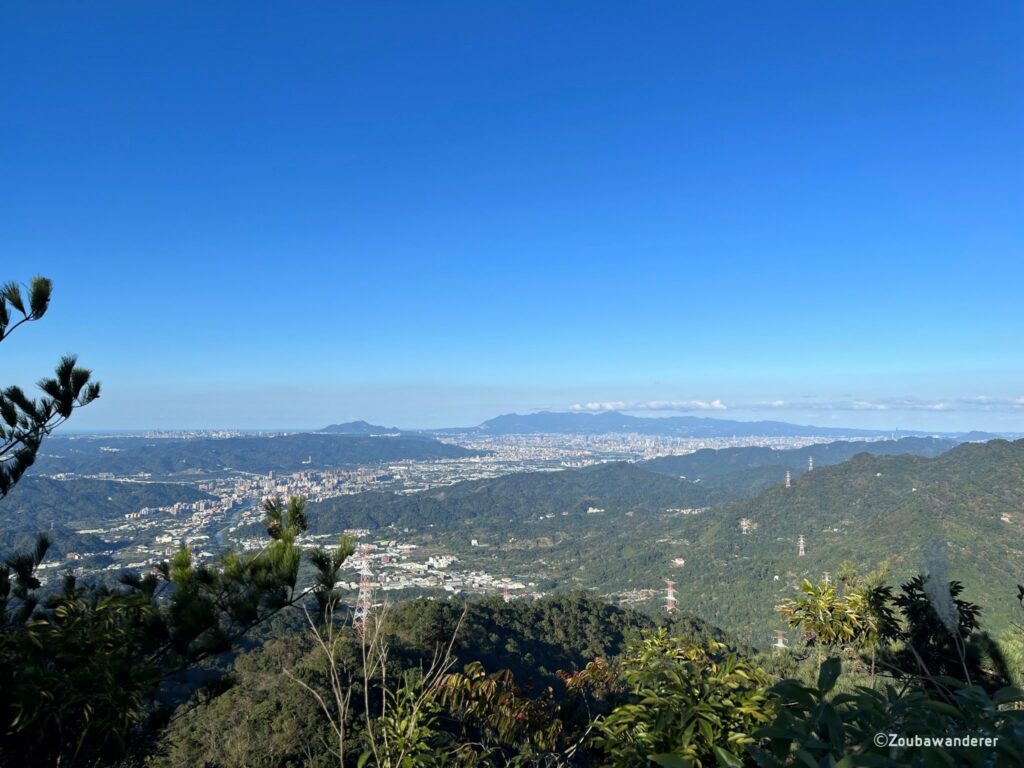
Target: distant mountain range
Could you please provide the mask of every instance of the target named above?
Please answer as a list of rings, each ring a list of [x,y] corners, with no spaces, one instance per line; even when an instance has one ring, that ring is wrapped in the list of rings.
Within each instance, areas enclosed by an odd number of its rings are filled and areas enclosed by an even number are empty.
[[[322,433],[371,436],[376,435],[392,435],[401,433],[402,431],[395,427],[387,427],[371,424],[365,421],[360,420],[338,424],[332,424],[320,430]]]
[[[592,435],[615,433],[686,437],[875,437],[891,435],[888,431],[806,426],[774,421],[750,422],[689,416],[659,417],[638,417],[615,411],[598,413],[554,412],[543,411],[529,414],[506,414],[488,420],[474,427],[459,427],[430,430],[408,430],[372,424],[362,420],[330,425],[321,429],[321,433],[357,435],[408,434],[443,434],[500,435],[542,434]],[[969,439],[991,439],[994,435]]]
[[[553,412],[543,411],[531,414],[506,414],[484,422],[470,431],[475,433],[491,435],[530,434],[568,434],[581,435],[619,433],[631,433],[656,436],[695,437],[773,437],[798,436],[821,437],[873,437],[891,434],[886,431],[796,425],[777,421],[758,421],[750,422],[689,416],[657,417],[637,417],[615,411],[595,413]]]
[[[369,435],[382,434],[419,434],[488,436],[546,434],[591,435],[620,433],[659,436],[701,438],[758,437],[793,437],[850,438],[891,437],[894,431],[803,425],[774,421],[746,421],[692,416],[640,417],[614,411],[595,413],[541,411],[527,414],[505,414],[488,420],[476,426],[432,429],[402,429],[371,424],[364,421],[355,421],[327,426],[319,431],[324,433]],[[898,429],[899,436],[922,436],[937,435],[961,441],[982,441],[1008,437],[1012,435],[974,431],[965,433],[935,433]]]

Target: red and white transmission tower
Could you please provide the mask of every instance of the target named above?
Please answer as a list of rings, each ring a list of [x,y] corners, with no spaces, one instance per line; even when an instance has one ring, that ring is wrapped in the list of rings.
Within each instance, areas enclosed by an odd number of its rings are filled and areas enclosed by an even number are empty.
[[[509,585],[505,583],[503,591],[503,599],[505,603],[509,603],[512,599],[509,586]]]
[[[813,471],[814,466],[813,461],[813,456],[808,456],[808,473],[814,472]]]
[[[791,488],[791,472],[788,468],[785,474],[785,488]]]
[[[799,548],[798,552],[798,556],[802,557],[806,555],[805,548],[805,537],[801,534],[799,537],[798,542]]]
[[[665,579],[666,589],[665,608],[666,612],[671,613],[675,612],[676,608],[676,597],[675,582],[669,579]]]
[[[367,545],[360,545],[360,585],[353,618],[353,625],[359,633],[364,633],[373,605],[373,574],[370,564],[371,560],[369,554],[371,548]]]

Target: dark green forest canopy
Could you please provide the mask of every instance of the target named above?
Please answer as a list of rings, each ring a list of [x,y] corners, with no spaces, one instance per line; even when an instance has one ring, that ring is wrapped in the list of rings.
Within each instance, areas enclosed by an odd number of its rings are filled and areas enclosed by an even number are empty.
[[[538,683],[553,684],[557,670],[576,671],[593,658],[616,656],[641,630],[668,625],[674,633],[698,640],[712,639],[729,643],[735,642],[724,632],[689,614],[678,614],[653,618],[648,614],[607,603],[585,593],[572,593],[528,601],[505,602],[499,598],[466,602],[416,600],[394,605],[388,613],[388,632],[404,647],[429,650],[454,635],[464,608],[468,611],[459,628],[455,647],[462,661],[479,660],[489,669],[508,667],[521,679],[534,678]]]
[[[577,672],[595,658],[615,659],[645,630],[665,625],[673,634],[697,642],[730,640],[723,632],[691,616],[680,614],[659,622],[645,614],[611,605],[582,594],[569,594],[540,600],[506,603],[499,600],[460,602],[417,600],[395,604],[387,609],[386,633],[396,668],[423,668],[437,647],[454,638],[455,669],[460,671],[470,662],[479,662],[488,673],[508,668],[522,689],[520,696],[543,696],[549,686],[562,698],[567,690],[558,672]],[[154,765],[167,767],[213,760],[249,765],[263,757],[253,745],[260,744],[278,756],[273,764],[288,764],[279,755],[295,750],[295,765],[302,762],[302,740],[321,725],[322,716],[309,697],[282,672],[282,668],[307,671],[311,680],[317,680],[317,652],[307,630],[293,618],[262,634],[263,644],[238,658],[219,695],[174,721],[158,746]],[[337,655],[358,665],[357,637],[348,634]]]

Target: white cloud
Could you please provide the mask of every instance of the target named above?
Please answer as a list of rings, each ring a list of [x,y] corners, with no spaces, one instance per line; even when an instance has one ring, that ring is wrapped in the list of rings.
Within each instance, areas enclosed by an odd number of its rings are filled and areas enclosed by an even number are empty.
[[[720,398],[709,401],[697,400],[683,400],[679,401],[671,400],[647,401],[619,401],[576,403],[569,407],[569,411],[580,412],[596,412],[634,410],[649,411],[682,411],[727,410],[726,404]]]
[[[956,401],[957,405],[968,406],[980,406],[987,410],[997,409],[1001,408],[1006,409],[1015,409],[1024,408],[1024,396],[998,398],[985,395],[980,395],[969,398],[963,398]]]
[[[699,410],[726,410],[727,407],[722,400],[716,399],[711,401],[692,400],[680,401],[651,401],[643,403],[638,403],[634,405],[634,409],[641,410],[674,410],[678,411]]]
[[[877,399],[855,398],[839,400],[819,400],[806,395],[800,402],[781,400],[734,405],[732,410],[755,410],[774,409],[798,411],[818,410],[823,411],[886,411],[919,410],[944,411],[952,409],[947,401],[925,401],[912,398],[883,398]]]
[[[727,407],[721,399],[705,400],[680,400],[618,401],[575,403],[568,409],[577,412],[637,411],[720,411],[729,410],[734,412],[774,410],[791,411],[873,411],[886,412],[929,411],[933,412],[1019,410],[1024,409],[1024,396],[1010,397],[993,397],[985,395],[978,395],[937,400],[928,400],[907,396],[903,397],[859,398],[849,397],[837,400],[823,400],[809,396],[797,402],[780,399],[733,404]]]
[[[618,400],[613,402],[576,402],[569,406],[569,411],[584,411],[594,413],[602,411],[623,411],[629,408],[633,404],[622,400]]]
[[[855,400],[848,404],[849,408],[853,410],[888,410],[889,406],[884,403],[880,403],[861,400]],[[842,409],[842,404],[830,404],[833,406],[838,406],[837,409]]]

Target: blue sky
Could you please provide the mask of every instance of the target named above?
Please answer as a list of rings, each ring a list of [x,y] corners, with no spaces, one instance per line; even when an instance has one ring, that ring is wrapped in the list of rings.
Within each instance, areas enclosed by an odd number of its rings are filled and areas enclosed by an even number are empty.
[[[0,15],[0,280],[47,274],[57,283],[51,313],[2,345],[2,383],[30,383],[48,371],[61,353],[75,350],[103,382],[105,396],[76,417],[77,428],[306,427],[355,418],[408,426],[468,424],[510,410],[625,407],[652,414],[688,410],[718,416],[894,428],[1024,430],[1021,293],[1024,234],[1024,58],[1020,57],[1024,9],[1018,2],[709,2],[7,3]]]

